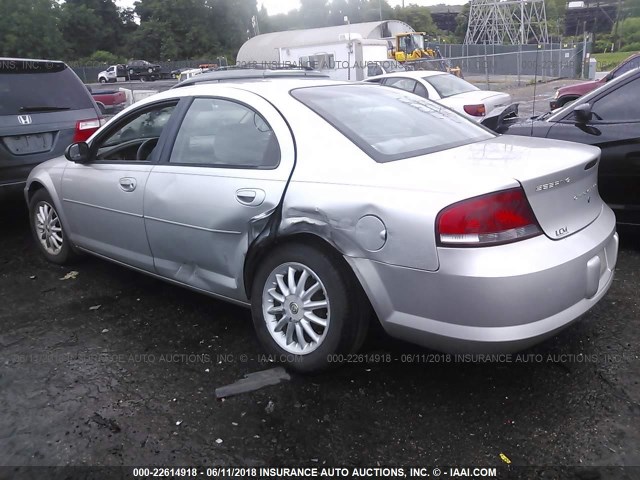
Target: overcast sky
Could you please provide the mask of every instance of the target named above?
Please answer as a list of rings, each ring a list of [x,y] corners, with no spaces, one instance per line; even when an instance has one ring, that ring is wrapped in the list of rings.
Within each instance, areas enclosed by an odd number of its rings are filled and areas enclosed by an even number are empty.
[[[269,14],[272,15],[282,13],[286,13],[291,10],[299,7],[299,0],[258,0],[258,6],[259,8],[264,4]],[[429,6],[440,4],[459,5],[467,3],[468,0],[405,0],[405,5],[414,4]],[[132,7],[135,0],[116,0],[116,2],[119,6],[126,7]],[[392,7],[402,4],[402,0],[389,0],[388,2]]]

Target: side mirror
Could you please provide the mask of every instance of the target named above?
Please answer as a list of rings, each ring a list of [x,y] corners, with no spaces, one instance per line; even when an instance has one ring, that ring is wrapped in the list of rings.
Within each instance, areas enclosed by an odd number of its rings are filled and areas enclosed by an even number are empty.
[[[591,106],[587,103],[579,105],[574,108],[574,115],[576,123],[581,124],[585,124],[589,122],[592,118]]]
[[[70,161],[77,163],[88,163],[89,159],[90,150],[88,144],[85,142],[77,142],[79,143],[74,143],[68,146],[65,151],[65,157]]]

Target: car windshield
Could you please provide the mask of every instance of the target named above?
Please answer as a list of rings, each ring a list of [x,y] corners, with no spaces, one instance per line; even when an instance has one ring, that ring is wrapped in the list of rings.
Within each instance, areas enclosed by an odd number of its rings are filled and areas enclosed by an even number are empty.
[[[441,98],[446,98],[455,95],[469,92],[479,90],[477,87],[462,79],[451,74],[443,74],[439,75],[435,75],[424,77],[422,78],[431,85],[437,92]]]
[[[5,61],[0,63],[0,115],[18,115],[27,112],[46,112],[68,110],[91,109],[93,105],[88,92],[73,72],[65,64],[52,62],[42,63],[30,62],[28,66],[23,68],[19,65],[13,69],[10,64],[27,63],[20,61]]]
[[[405,67],[399,63],[394,61],[389,61],[385,62],[382,62],[382,64],[387,73],[399,72],[403,72],[406,71]]]
[[[314,111],[337,129],[376,161],[382,163],[426,154],[488,139],[494,136],[485,129],[443,106],[398,89],[387,89],[372,85],[363,84],[359,85],[336,85],[294,89],[290,94]]]

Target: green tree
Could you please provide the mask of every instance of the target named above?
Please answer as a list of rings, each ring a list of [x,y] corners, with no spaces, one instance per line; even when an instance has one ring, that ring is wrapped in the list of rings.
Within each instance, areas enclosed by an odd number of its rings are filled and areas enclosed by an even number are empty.
[[[630,17],[621,22],[619,26],[618,33],[619,37],[621,41],[622,45],[627,45],[632,43],[636,43],[640,42],[640,17]]]
[[[113,52],[118,49],[124,40],[124,32],[123,23],[118,9],[113,0],[66,0],[62,5],[61,27],[63,36],[69,48],[68,54],[74,58],[85,57],[98,50]]]
[[[410,25],[417,31],[426,33],[430,35],[436,34],[438,31],[437,27],[433,21],[429,9],[426,7],[411,4],[407,7],[403,8],[399,6],[394,9],[394,19],[402,21]]]
[[[40,58],[55,59],[62,58],[65,52],[65,43],[59,30],[60,8],[56,0],[1,0],[0,5],[0,55],[11,57]]]

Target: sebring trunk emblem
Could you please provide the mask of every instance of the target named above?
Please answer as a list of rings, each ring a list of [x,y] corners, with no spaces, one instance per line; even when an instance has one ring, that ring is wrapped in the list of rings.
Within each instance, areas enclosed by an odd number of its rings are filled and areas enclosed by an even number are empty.
[[[567,178],[543,184],[536,186],[535,191],[537,192],[551,189],[565,183],[570,183],[571,181],[570,177],[567,177]]]
[[[597,187],[597,183],[595,183],[590,187],[588,188],[584,191],[578,194],[573,197],[574,200],[578,200],[583,197],[587,196],[587,203],[590,203],[591,197],[590,193]]]
[[[32,119],[30,115],[18,115],[18,120],[21,125],[27,125],[32,123]]]

